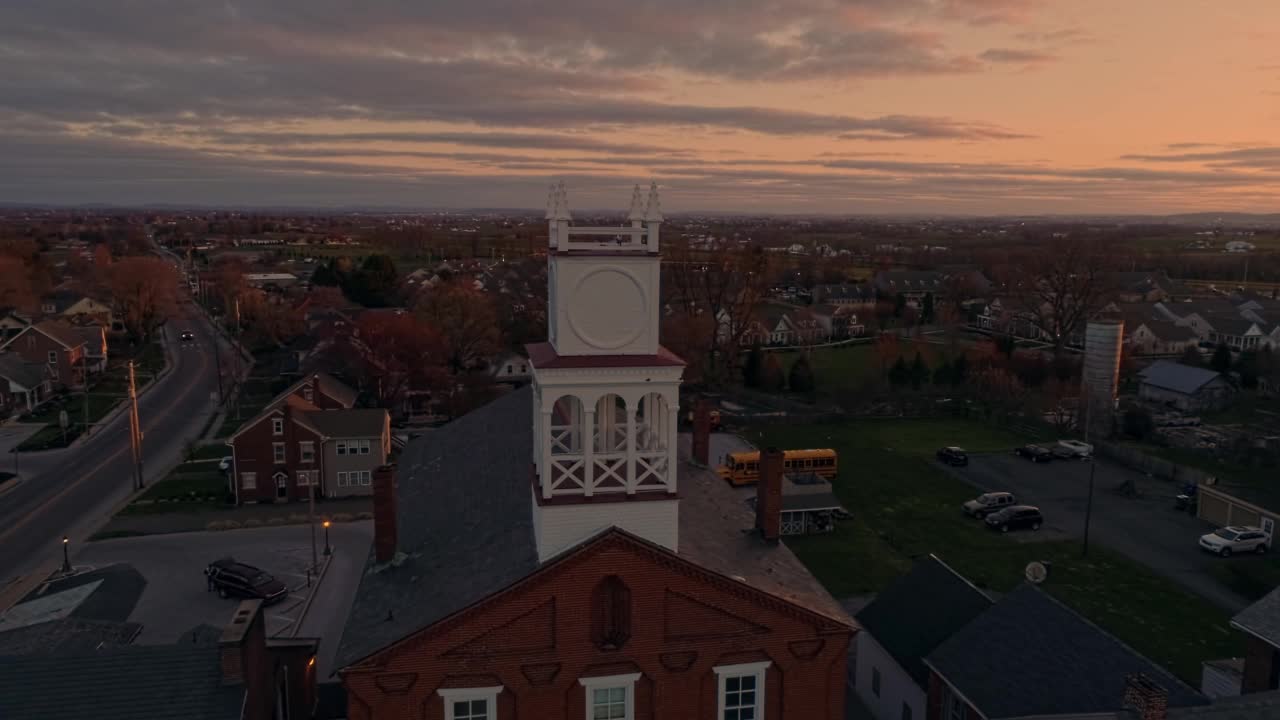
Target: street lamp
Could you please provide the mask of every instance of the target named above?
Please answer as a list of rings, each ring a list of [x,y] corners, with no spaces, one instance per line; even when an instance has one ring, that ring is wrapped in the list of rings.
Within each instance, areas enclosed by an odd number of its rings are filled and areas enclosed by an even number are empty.
[[[69,542],[69,538],[65,535],[62,539],[63,553],[63,558],[62,573],[69,573],[71,570],[71,566],[69,562],[69,552],[68,548]]]
[[[332,553],[332,549],[330,544],[329,535],[330,521],[326,519],[323,521],[323,525],[325,532],[325,540],[324,555],[329,557]]]

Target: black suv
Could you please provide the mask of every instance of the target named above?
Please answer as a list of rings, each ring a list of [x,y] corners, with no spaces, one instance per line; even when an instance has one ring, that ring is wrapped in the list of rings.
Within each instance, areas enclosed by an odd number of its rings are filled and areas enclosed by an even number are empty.
[[[962,467],[968,465],[968,458],[966,453],[962,448],[950,446],[939,449],[936,454],[938,460],[949,465]]]
[[[221,598],[236,597],[252,599],[261,599],[268,605],[284,599],[289,592],[286,585],[261,569],[238,562],[229,557],[217,560],[209,564],[205,570],[209,590],[216,590]]]
[[[1029,444],[1016,449],[1015,454],[1037,463],[1050,462],[1053,458],[1052,452],[1048,449],[1039,445]]]
[[[1043,522],[1043,517],[1038,507],[1024,505],[1014,505],[1000,510],[985,517],[984,521],[989,529],[996,530],[1005,533],[1012,529],[1029,528],[1034,531],[1039,530]]]

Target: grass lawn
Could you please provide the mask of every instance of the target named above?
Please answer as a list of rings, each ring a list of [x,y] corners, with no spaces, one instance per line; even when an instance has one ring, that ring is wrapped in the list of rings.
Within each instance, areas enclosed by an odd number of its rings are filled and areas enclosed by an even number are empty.
[[[881,371],[874,347],[870,344],[860,344],[841,347],[815,349],[810,354],[810,362],[814,372],[816,387],[824,392],[857,391],[880,379]],[[779,354],[778,358],[787,373],[800,356],[800,353]]]
[[[223,506],[227,490],[227,481],[225,475],[209,462],[180,464],[169,476],[149,488],[133,503],[123,509],[120,514],[127,515],[206,510]]]
[[[977,493],[933,464],[930,456],[941,445],[956,444],[973,451],[1002,450],[1027,441],[1027,437],[982,422],[954,419],[856,421],[838,424],[763,427],[749,439],[790,447],[831,446],[841,452],[842,472],[835,482],[837,494],[854,517],[831,534],[788,539],[787,543],[836,597],[878,592],[907,570],[913,558],[933,552],[980,587],[1006,593],[1022,583],[1024,566],[1032,560],[1049,561],[1053,570],[1043,587],[1069,606],[1197,687],[1202,660],[1239,655],[1226,613],[1129,560],[1096,547],[1083,559],[1077,541],[1025,542],[992,533],[959,512],[960,504]]]
[[[230,454],[230,448],[220,443],[216,443],[198,446],[188,460],[215,459],[219,459]],[[206,462],[203,466],[207,467],[209,466]]]
[[[1233,558],[1230,562],[1215,564],[1212,569],[1213,574],[1225,585],[1244,596],[1254,600],[1258,599],[1280,586],[1280,558],[1273,556]]]
[[[1168,448],[1142,444],[1129,444],[1147,454],[1209,473],[1217,478],[1221,487],[1228,492],[1266,507],[1280,506],[1280,489],[1274,481],[1277,468],[1256,467],[1217,459],[1208,453],[1186,448]]]
[[[15,448],[17,452],[25,452],[46,450],[65,447],[76,440],[80,435],[82,427],[79,423],[73,422],[68,427],[64,435],[62,429],[56,424],[49,424],[22,442]]]

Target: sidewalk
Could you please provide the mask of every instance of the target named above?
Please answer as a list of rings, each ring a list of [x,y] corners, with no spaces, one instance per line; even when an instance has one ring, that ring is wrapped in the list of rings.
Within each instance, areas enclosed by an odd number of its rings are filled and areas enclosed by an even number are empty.
[[[280,503],[247,505],[235,508],[201,510],[194,512],[179,511],[141,515],[117,515],[96,534],[97,539],[135,535],[166,534],[217,529],[227,523],[235,523],[237,527],[245,527],[293,524],[305,524],[308,520],[308,503]],[[316,501],[315,512],[317,520],[326,517],[334,518],[336,522],[364,519],[372,513],[372,498],[365,497],[322,501]],[[211,529],[210,523],[219,523]]]

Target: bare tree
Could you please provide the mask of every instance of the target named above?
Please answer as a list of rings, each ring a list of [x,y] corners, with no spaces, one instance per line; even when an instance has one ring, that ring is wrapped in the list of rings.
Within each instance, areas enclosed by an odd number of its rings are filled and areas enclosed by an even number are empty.
[[[414,305],[414,312],[419,319],[439,333],[446,350],[448,366],[455,375],[476,367],[489,359],[502,347],[496,305],[491,295],[475,288],[471,279],[463,277],[448,281],[424,290]]]
[[[110,266],[108,288],[122,312],[122,320],[127,331],[135,341],[148,340],[156,328],[176,310],[177,286],[177,277],[172,264],[160,258],[149,256],[125,257]]]
[[[1073,333],[1082,330],[1088,318],[1104,306],[1110,293],[1107,281],[1107,256],[1096,243],[1083,240],[1068,239],[1045,245],[1025,258],[1021,280],[1014,283],[1012,288],[1018,309],[1027,315],[1048,337],[1053,346],[1055,356],[1061,355],[1063,347]]]
[[[770,259],[761,247],[753,245],[741,245],[722,239],[706,249],[693,249],[686,239],[674,241],[666,252],[670,286],[668,293],[674,311],[693,317],[704,315],[711,321],[699,323],[707,335],[705,343],[688,343],[692,347],[706,348],[707,356],[705,367],[707,380],[714,383],[727,380],[736,361],[742,338],[750,327],[753,315],[764,297],[770,281]]]

